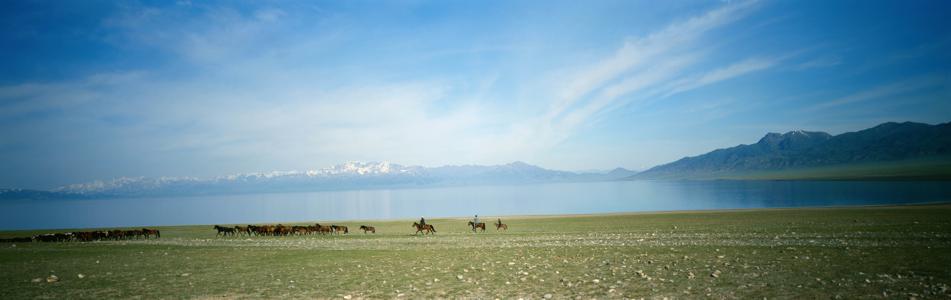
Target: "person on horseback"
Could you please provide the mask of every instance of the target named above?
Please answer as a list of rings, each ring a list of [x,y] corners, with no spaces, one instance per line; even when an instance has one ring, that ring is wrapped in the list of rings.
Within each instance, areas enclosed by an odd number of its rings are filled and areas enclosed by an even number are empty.
[[[472,228],[473,232],[475,232],[481,222],[479,219],[478,215],[474,215],[474,217],[471,222],[472,224]],[[484,228],[483,229],[484,231]]]
[[[501,226],[502,223],[500,218],[498,218],[497,221],[496,225],[499,226]]]
[[[419,224],[422,225],[426,225],[424,217],[421,217]]]

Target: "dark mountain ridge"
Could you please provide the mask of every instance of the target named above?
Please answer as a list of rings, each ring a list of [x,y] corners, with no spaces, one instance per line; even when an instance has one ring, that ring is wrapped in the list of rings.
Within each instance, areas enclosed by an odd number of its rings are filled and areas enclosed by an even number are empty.
[[[772,171],[843,165],[889,162],[927,158],[951,157],[951,123],[932,125],[910,122],[899,123],[889,122],[867,129],[833,136],[824,132],[792,131],[784,134],[772,133],[767,134],[756,143],[715,150],[702,155],[685,158],[649,169],[631,177],[633,179],[665,179],[717,178],[727,175],[755,171]]]

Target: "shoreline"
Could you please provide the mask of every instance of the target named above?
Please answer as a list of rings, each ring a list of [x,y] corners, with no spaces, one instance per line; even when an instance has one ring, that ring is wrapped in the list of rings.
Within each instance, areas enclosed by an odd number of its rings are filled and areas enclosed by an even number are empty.
[[[494,218],[515,219],[538,219],[604,217],[658,215],[719,213],[780,211],[797,210],[823,210],[846,209],[875,208],[896,208],[930,206],[946,206],[951,205],[951,200],[937,201],[906,203],[874,204],[841,205],[785,207],[739,208],[676,210],[642,211],[609,212],[601,213],[532,214],[517,215],[487,215],[480,217],[489,220]],[[112,229],[137,229],[144,228],[157,229],[183,227],[195,227],[221,225],[229,226],[234,225],[259,224],[281,224],[290,225],[320,223],[336,223],[340,224],[369,223],[413,222],[416,218],[393,218],[391,219],[337,219],[294,221],[252,222],[232,223],[185,224],[163,225],[147,225],[100,227],[48,228],[18,229],[0,229],[0,234],[8,234],[20,232],[53,232],[101,230]],[[441,216],[426,219],[430,220],[469,220],[471,216]]]

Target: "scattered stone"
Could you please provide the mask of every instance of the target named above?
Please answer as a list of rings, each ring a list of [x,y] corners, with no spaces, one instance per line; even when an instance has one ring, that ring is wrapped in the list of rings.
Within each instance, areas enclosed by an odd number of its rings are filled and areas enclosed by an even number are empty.
[[[59,280],[59,278],[55,275],[50,275],[50,276],[46,278],[46,280],[48,283],[52,283],[60,281]]]
[[[710,275],[710,276],[714,278],[718,278],[720,276],[721,272],[722,271],[716,270]]]
[[[35,278],[30,281],[33,283],[39,283],[43,281],[43,279],[41,278]]]
[[[352,298],[352,295],[347,295],[343,296],[344,299],[348,299],[348,300]]]
[[[543,298],[544,297],[546,299],[550,299],[554,296],[551,294],[544,294]]]
[[[598,279],[593,279],[592,282],[596,284],[600,283],[600,280]]]
[[[80,280],[81,279],[85,278],[85,275],[81,273],[77,274],[77,276]]]
[[[464,278],[463,275],[458,275],[455,277],[459,280],[462,280]]]
[[[181,277],[187,277],[191,275],[190,273],[183,273],[182,272]],[[280,281],[279,278],[278,281]]]

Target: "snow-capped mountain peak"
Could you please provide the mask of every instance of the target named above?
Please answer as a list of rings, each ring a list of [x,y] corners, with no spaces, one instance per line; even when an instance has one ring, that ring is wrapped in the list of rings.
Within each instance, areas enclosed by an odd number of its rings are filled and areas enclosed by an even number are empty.
[[[485,166],[475,165],[434,167],[430,168],[419,166],[405,166],[384,161],[380,162],[369,162],[352,161],[320,169],[243,173],[207,178],[181,177],[122,177],[109,180],[98,180],[85,183],[68,185],[55,189],[54,192],[95,196],[115,196],[202,195],[226,193],[246,193],[325,190],[330,189],[355,189],[373,187],[387,187],[467,184],[522,183],[581,180],[598,180],[613,179],[607,174],[596,174],[565,172],[546,169],[519,161],[502,165]]]

